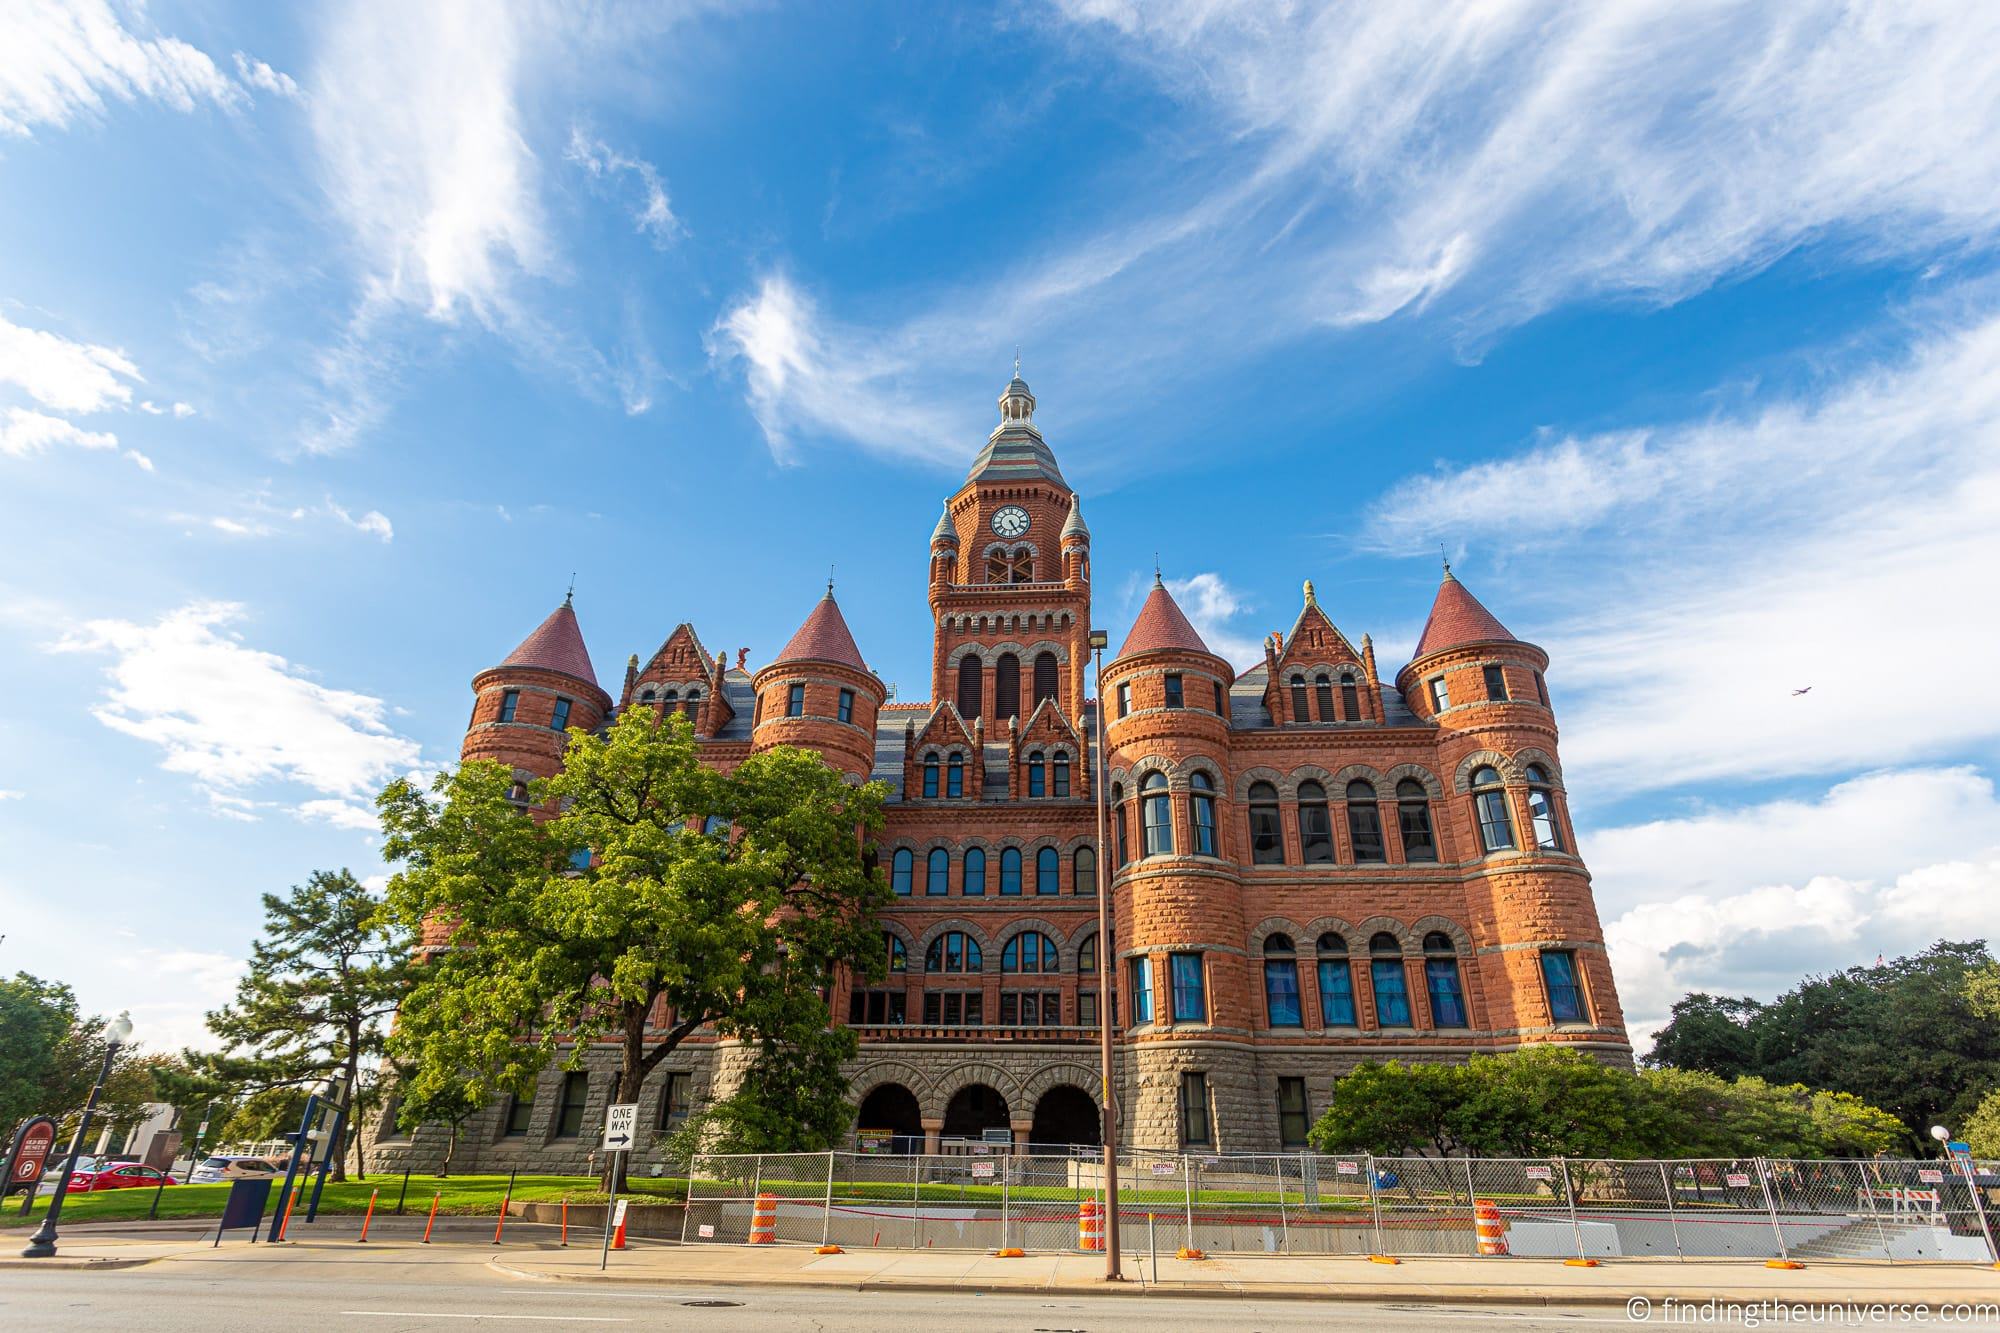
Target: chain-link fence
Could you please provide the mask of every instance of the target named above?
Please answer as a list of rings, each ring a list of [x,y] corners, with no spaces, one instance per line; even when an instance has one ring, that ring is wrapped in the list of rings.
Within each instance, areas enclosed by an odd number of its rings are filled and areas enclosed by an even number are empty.
[[[1849,1259],[1997,1262],[1988,1210],[2000,1201],[2000,1175],[1988,1167],[1906,1160],[1679,1159],[1663,1160],[1404,1158],[1321,1154],[1213,1155],[1132,1152],[1119,1158],[1120,1225],[1126,1250],[1329,1255]],[[1105,1184],[1103,1158],[1058,1150],[1022,1153],[985,1145],[942,1154],[833,1153],[699,1156],[691,1164],[684,1239],[689,1242],[800,1244],[899,1249],[1079,1251],[1103,1247]]]

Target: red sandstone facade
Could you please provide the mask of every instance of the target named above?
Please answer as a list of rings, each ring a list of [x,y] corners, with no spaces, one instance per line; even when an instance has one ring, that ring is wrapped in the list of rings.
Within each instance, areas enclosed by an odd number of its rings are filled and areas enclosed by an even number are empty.
[[[509,764],[524,778],[553,772],[564,744],[559,724],[596,729],[623,708],[688,711],[709,761],[725,768],[772,744],[812,747],[843,772],[893,787],[879,855],[898,897],[884,921],[888,982],[835,997],[836,1017],[858,1028],[863,1046],[852,1072],[861,1130],[887,1130],[914,1144],[1007,1129],[1017,1142],[1096,1142],[1096,1022],[1108,957],[1115,990],[1121,1140],[1138,1148],[1260,1151],[1297,1147],[1341,1074],[1364,1059],[1450,1060],[1542,1042],[1570,1043],[1621,1064],[1631,1055],[1585,867],[1575,854],[1541,649],[1516,639],[1447,570],[1413,660],[1385,682],[1367,635],[1356,646],[1319,605],[1309,582],[1295,623],[1242,670],[1210,651],[1158,581],[1104,674],[1109,830],[1101,864],[1094,839],[1096,701],[1090,698],[1091,557],[1080,505],[1033,421],[1034,398],[1017,376],[1000,399],[1002,419],[931,535],[932,701],[889,703],[828,591],[784,650],[755,671],[708,652],[684,623],[647,659],[632,658],[616,701],[598,686],[568,602],[499,666],[480,673],[463,755]],[[489,1161],[584,1150],[611,1078],[554,1073],[530,1104],[488,1112]],[[739,1061],[728,1044],[695,1043],[655,1078],[645,1115],[663,1125],[734,1086]],[[1112,893],[1114,941],[1097,940],[1097,891]]]

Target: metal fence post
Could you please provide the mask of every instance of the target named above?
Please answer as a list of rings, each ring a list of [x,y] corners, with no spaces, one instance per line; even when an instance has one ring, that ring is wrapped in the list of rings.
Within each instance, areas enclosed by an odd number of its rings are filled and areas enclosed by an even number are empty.
[[[921,1155],[912,1155],[912,1215],[911,1246],[912,1250],[921,1248],[921,1201],[920,1197],[922,1166],[923,1159]]]
[[[1473,1171],[1472,1158],[1464,1159],[1465,1176],[1467,1184],[1467,1207],[1473,1223],[1474,1253],[1478,1254],[1478,1211]]]
[[[1364,1170],[1367,1174],[1367,1183],[1373,1217],[1373,1224],[1375,1239],[1375,1254],[1384,1255],[1381,1207],[1377,1185],[1377,1171],[1375,1157],[1371,1152],[1365,1156]]]
[[[1770,1174],[1768,1160],[1760,1156],[1753,1160],[1779,1251],[1779,1258],[1789,1261],[1789,1253],[1777,1215],[1774,1198],[1770,1186]]]
[[[1577,1211],[1574,1186],[1567,1165],[1566,1157],[1559,1156],[1555,1159],[1561,1171],[1565,1195],[1578,1259],[1585,1258],[1584,1248]]]
[[[1662,1180],[1665,1202],[1669,1217],[1670,1227],[1678,1259],[1685,1263],[1686,1257],[1682,1246],[1674,1203],[1672,1178],[1668,1166],[1664,1161],[1658,1164]]]
[[[1272,1159],[1277,1182],[1281,1227],[1281,1252],[1289,1254],[1289,1231],[1285,1200],[1284,1175],[1284,1159],[1281,1157]]]
[[[830,1228],[831,1206],[835,1168],[835,1152],[829,1149],[828,1155],[827,1181],[823,1214],[823,1222],[821,1246],[825,1248],[830,1242]]]
[[[1859,1174],[1858,1192],[1865,1201],[1870,1217],[1875,1223],[1886,1261],[1893,1266],[1894,1258],[1892,1248],[1875,1202],[1873,1180],[1868,1171],[1868,1164],[1856,1161],[1855,1166]]]
[[[1001,1159],[1000,1167],[1002,1195],[1002,1231],[1000,1248],[1004,1249],[1009,1247],[1011,1214],[1010,1205],[1010,1187],[1013,1157],[1009,1156]]]
[[[1184,1152],[1182,1158],[1184,1170],[1185,1190],[1185,1214],[1186,1232],[1183,1246],[1190,1249],[1196,1248],[1193,1229],[1194,1222],[1193,1211],[1192,1158]]]

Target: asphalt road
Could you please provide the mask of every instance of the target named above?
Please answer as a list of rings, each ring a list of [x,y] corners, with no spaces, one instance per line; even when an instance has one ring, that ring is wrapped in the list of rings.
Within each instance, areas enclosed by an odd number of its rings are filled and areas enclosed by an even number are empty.
[[[110,1272],[0,1270],[0,1328],[208,1333],[234,1329],[436,1333],[453,1328],[536,1330],[692,1329],[736,1333],[776,1329],[852,1330],[915,1329],[1049,1333],[1226,1328],[1250,1330],[1365,1329],[1380,1333],[1494,1326],[1527,1332],[1635,1326],[1619,1310],[1551,1310],[1147,1296],[1085,1297],[701,1288],[645,1289],[518,1282],[473,1266],[356,1269],[294,1261],[280,1264],[166,1265]]]

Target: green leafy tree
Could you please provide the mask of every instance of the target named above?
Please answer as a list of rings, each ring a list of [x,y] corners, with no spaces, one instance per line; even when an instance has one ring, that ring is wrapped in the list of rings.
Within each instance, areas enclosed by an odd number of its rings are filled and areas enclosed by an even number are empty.
[[[0,980],[0,1135],[9,1135],[21,1119],[31,1115],[48,1115],[57,1120],[64,1145],[104,1065],[106,1019],[82,1014],[70,986],[21,973]],[[121,1100],[121,1073],[137,1056],[129,1045],[114,1059],[97,1122],[137,1109]]]
[[[1971,1115],[1966,1118],[1960,1130],[1960,1137],[1966,1141],[1975,1157],[1984,1160],[2000,1158],[2000,1088],[1980,1099]]]
[[[442,937],[405,996],[392,1049],[409,1069],[405,1108],[523,1090],[554,1059],[575,1065],[592,1045],[610,1041],[619,1052],[618,1100],[636,1101],[645,1078],[687,1038],[705,1026],[779,1052],[818,1053],[831,1017],[819,996],[845,964],[865,977],[882,969],[877,911],[889,901],[888,889],[864,852],[865,836],[881,827],[882,784],[851,785],[812,752],[783,747],[753,755],[728,774],[702,765],[686,718],[632,710],[603,736],[572,730],[561,773],[530,784],[531,819],[509,797],[514,778],[501,766],[474,761],[438,778],[427,793],[399,780],[380,797],[388,858],[399,865],[388,898],[405,927],[429,926]],[[824,1123],[831,1089],[821,1086],[808,1120]]]
[[[342,1103],[353,1109],[365,1070],[383,1054],[386,1024],[405,988],[410,942],[381,904],[347,869],[316,872],[286,895],[263,894],[265,924],[233,1003],[207,1015],[207,1027],[223,1044],[218,1052],[187,1052],[187,1060],[212,1087],[250,1096],[275,1090],[311,1090],[314,1085],[332,1081]],[[359,1169],[366,1175],[359,1132],[349,1133]],[[335,1163],[336,1178],[345,1179],[345,1156]]]
[[[1985,1091],[2000,1084],[2000,1024],[1985,1016],[2000,1013],[2000,973],[1982,941],[1939,942],[1919,955],[1809,978],[1768,1005],[1693,994],[1674,1007],[1674,1019],[1659,1035],[1650,1062],[1729,1075],[1754,1075],[1780,1086],[1796,1085],[1847,1093],[1894,1116],[1903,1125],[1902,1152],[1928,1151],[1928,1126],[1964,1120]]]
[[[1652,1066],[1702,1071],[1728,1079],[1751,1071],[1756,1057],[1752,1025],[1764,1007],[1749,997],[1728,997],[1692,992],[1672,1006],[1670,1021],[1659,1033],[1645,1063]]]
[[[1601,1064],[1581,1052],[1546,1045],[1499,1057],[1474,1057],[1459,1071],[1460,1092],[1450,1118],[1451,1137],[1468,1153],[1479,1156],[1624,1156],[1636,1150],[1632,1129],[1633,1078],[1629,1073]]]
[[[1319,1152],[1370,1152],[1386,1155],[1445,1155],[1460,1147],[1454,1131],[1463,1088],[1455,1066],[1391,1061],[1382,1064],[1364,1063],[1337,1081],[1326,1111],[1308,1135]]]

